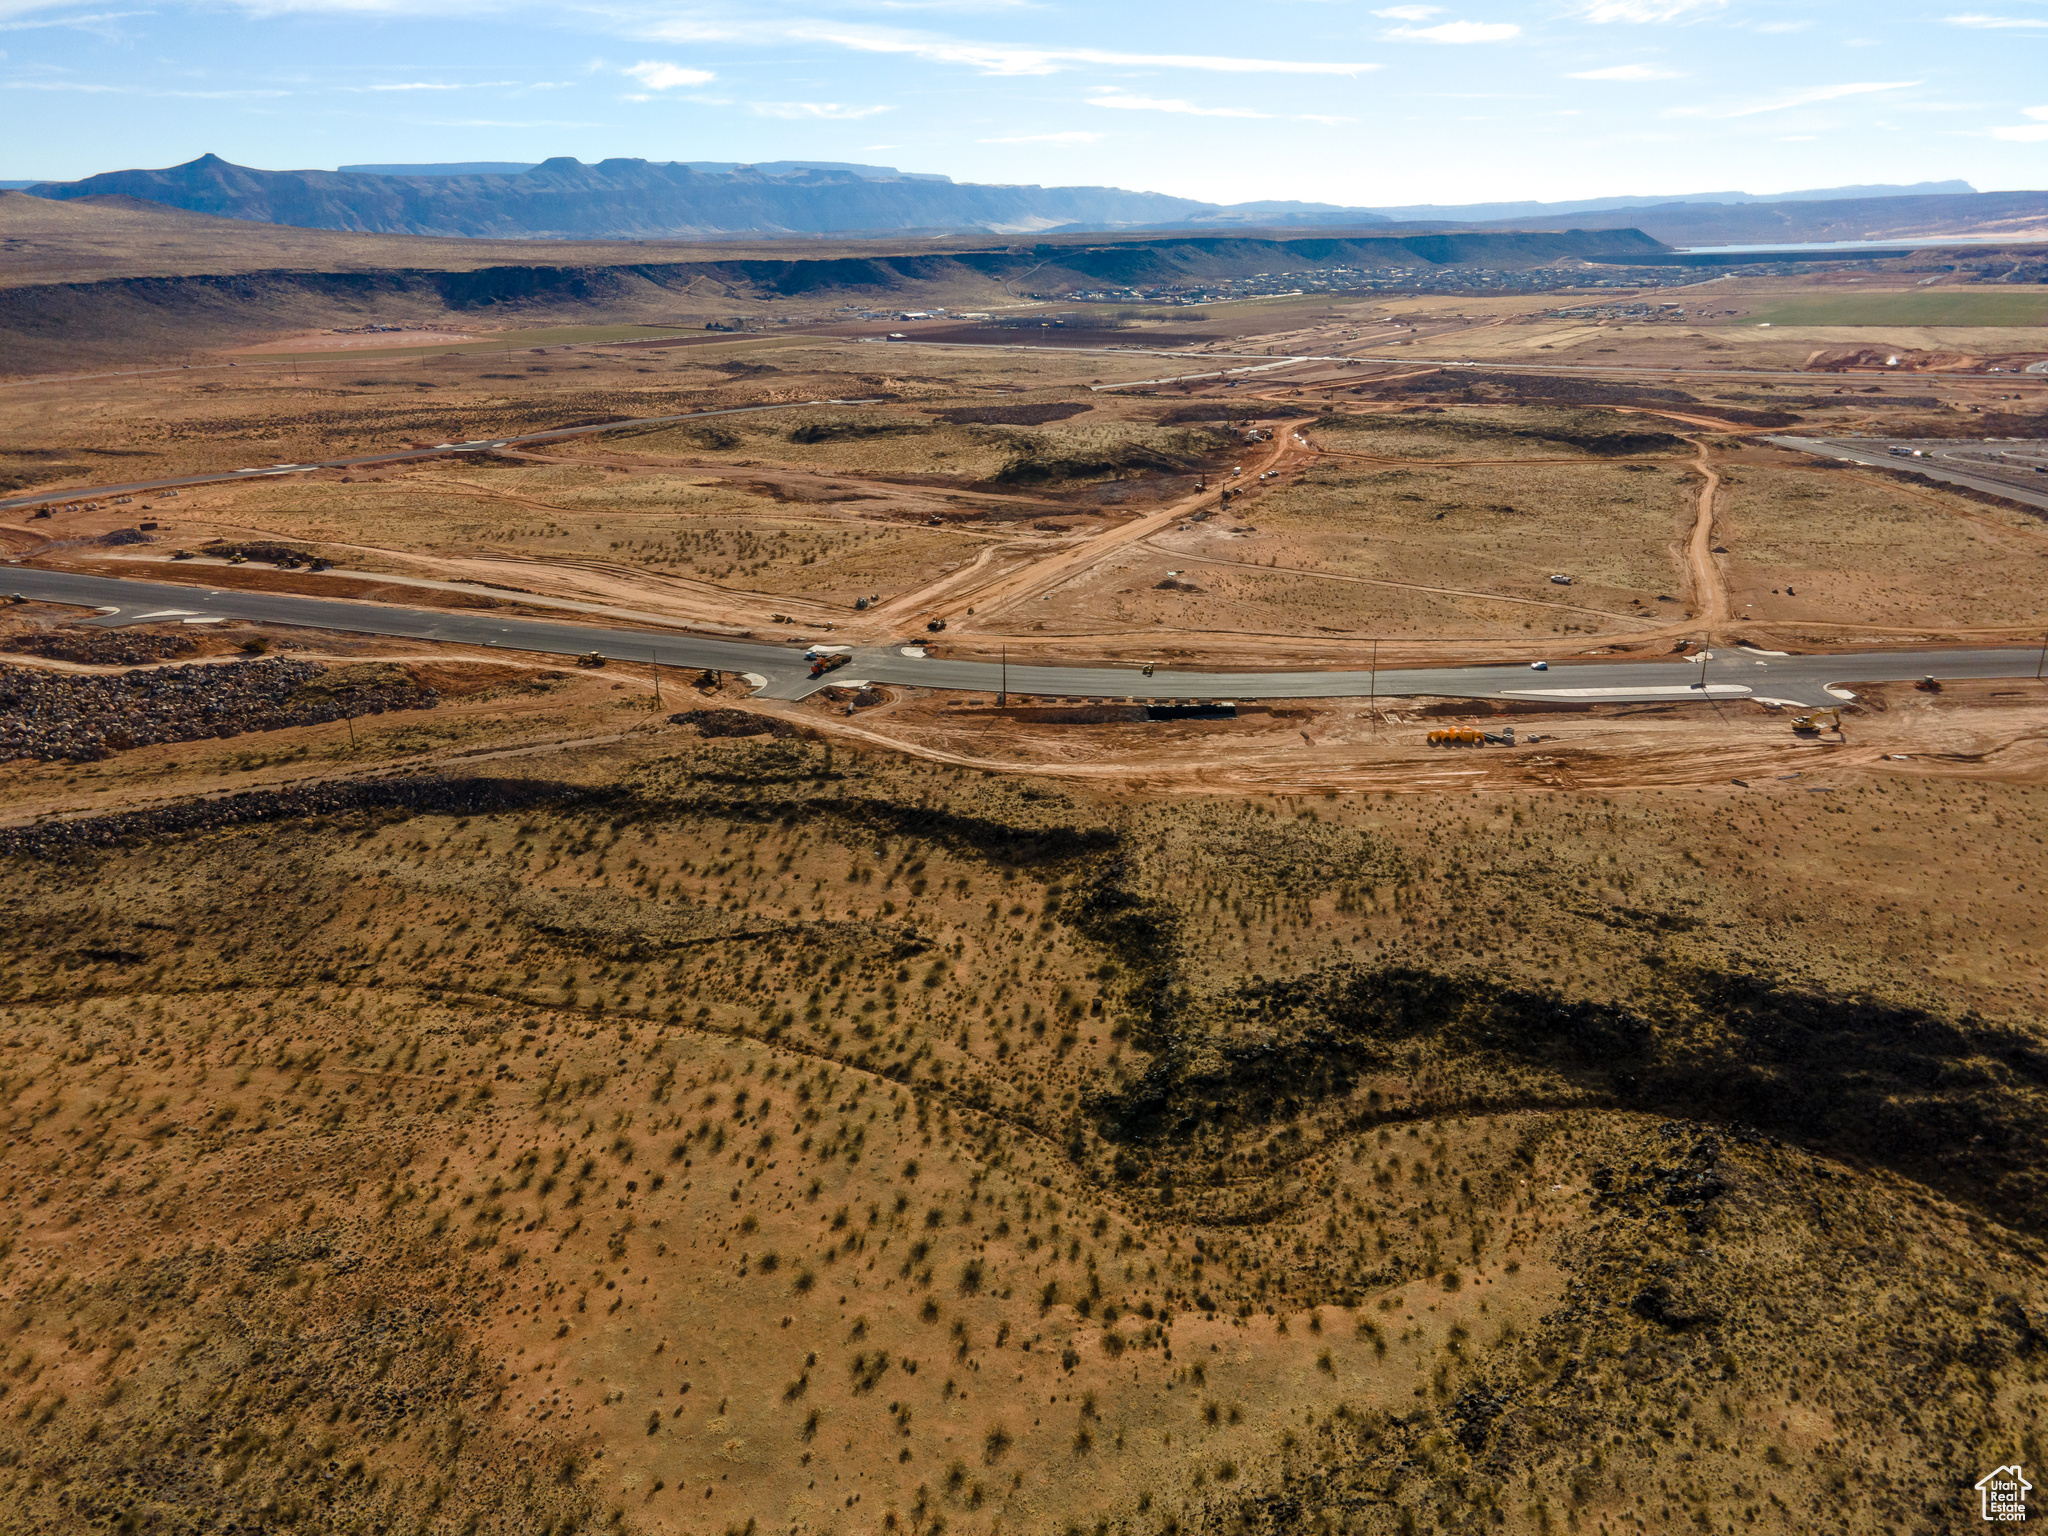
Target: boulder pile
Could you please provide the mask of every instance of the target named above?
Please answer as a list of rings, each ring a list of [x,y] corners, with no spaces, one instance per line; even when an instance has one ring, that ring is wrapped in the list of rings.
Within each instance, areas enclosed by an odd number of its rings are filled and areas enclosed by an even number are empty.
[[[164,634],[135,630],[67,628],[26,632],[9,637],[4,644],[8,650],[77,664],[135,666],[165,660],[197,650],[195,640],[184,634]]]
[[[308,725],[391,710],[435,708],[440,698],[396,666],[356,666],[333,669],[308,661],[270,660],[158,668],[113,675],[75,675],[0,665],[0,761],[25,758],[46,761],[93,761],[136,747]]]
[[[366,812],[412,815],[486,815],[603,802],[611,793],[550,781],[431,775],[397,780],[337,781],[185,801],[146,810],[0,829],[0,857],[60,858],[149,842],[164,837],[242,826]]]

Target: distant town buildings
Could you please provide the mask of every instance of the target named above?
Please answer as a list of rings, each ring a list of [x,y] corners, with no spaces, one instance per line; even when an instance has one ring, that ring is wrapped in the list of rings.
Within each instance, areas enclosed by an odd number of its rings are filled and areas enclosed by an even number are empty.
[[[1510,269],[1480,267],[1412,265],[1376,268],[1332,266],[1179,284],[1157,284],[1139,287],[1102,287],[1026,297],[1099,304],[1173,306],[1225,303],[1250,299],[1318,293],[1397,292],[1414,293],[1530,292],[1566,288],[1682,286],[1699,282],[1705,273],[1684,267],[1601,268],[1597,277],[1585,267]]]

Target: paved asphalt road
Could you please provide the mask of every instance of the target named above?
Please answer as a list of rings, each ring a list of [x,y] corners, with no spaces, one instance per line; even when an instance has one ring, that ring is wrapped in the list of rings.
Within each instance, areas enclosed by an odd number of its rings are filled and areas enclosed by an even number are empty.
[[[1448,357],[1366,351],[1350,354],[1277,354],[1144,348],[1140,346],[1092,347],[1030,342],[948,342],[924,340],[915,333],[906,333],[905,340],[889,344],[951,350],[1033,351],[1139,357],[1154,356],[1176,361],[1201,362],[1216,359],[1246,359],[1277,368],[1292,364],[1359,363],[1544,375],[1587,375],[1629,378],[1692,377],[1710,380],[1796,380],[1809,383],[1834,377],[1796,368],[1764,368],[1727,365],[1577,364],[1497,358]],[[1145,382],[1162,383],[1254,370],[1226,369],[1219,373],[1180,375],[1154,381],[1129,381],[1099,388],[1134,388]],[[2015,373],[2001,378],[2001,383],[2030,383]],[[1359,384],[1374,383],[1374,374],[1357,378]],[[1289,380],[1263,381],[1282,388]]]
[[[1827,685],[1920,678],[2034,678],[2040,652],[2031,648],[1782,656],[1732,648],[1711,653],[1703,691],[1698,661],[1562,663],[1540,673],[1522,664],[1387,670],[1202,673],[1160,670],[1148,679],[1135,667],[1009,666],[1006,684],[1016,696],[1155,700],[1438,696],[1586,702],[1702,701],[1753,697],[1809,705],[1831,703]],[[856,680],[991,693],[1003,685],[1005,671],[996,664],[904,655],[905,644],[860,648],[846,667],[813,681],[798,648],[670,631],[610,628],[530,619],[483,611],[415,609],[380,603],[206,588],[13,566],[0,568],[0,589],[40,601],[96,608],[100,625],[233,619],[569,656],[595,652],[615,660],[753,674],[765,680],[761,696],[788,700]]]
[[[430,447],[304,463],[263,466],[171,479],[45,492],[0,501],[0,511],[200,485],[307,472],[325,468],[346,468],[438,458],[449,452],[484,452],[636,427],[651,427],[714,417],[828,405],[867,404],[867,400],[816,400],[730,408],[649,418],[634,418],[525,434],[441,444]]]
[[[2048,493],[1963,469],[1935,458],[1900,458],[1886,452],[1890,439],[1873,440],[1871,446],[1834,439],[1817,439],[1792,436],[1767,436],[1764,441],[1797,451],[1878,468],[1907,472],[1981,491],[2048,512]]]

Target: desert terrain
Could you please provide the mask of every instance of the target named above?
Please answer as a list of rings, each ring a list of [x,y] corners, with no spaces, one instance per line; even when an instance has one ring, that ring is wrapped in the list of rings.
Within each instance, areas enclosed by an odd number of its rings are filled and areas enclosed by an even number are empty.
[[[2048,687],[2034,677],[2048,513],[2032,501],[1793,450],[1776,436],[2042,437],[2042,332],[2003,292],[1979,323],[1906,257],[1646,290],[1296,295],[1076,326],[845,319],[876,294],[744,295],[753,329],[704,332],[723,312],[564,314],[430,315],[369,336],[305,309],[181,320],[128,362],[19,371],[0,385],[0,537],[12,569],[602,625],[649,637],[649,660],[609,663],[279,621],[131,622],[41,600],[0,605],[0,1070],[12,1157],[0,1221],[0,1459],[13,1529],[695,1533],[1943,1532],[1970,1527],[1985,1470],[2040,1459],[2048,1390],[2042,837],[2048,834]],[[657,664],[659,646],[699,636],[924,650],[941,659],[1278,671],[1411,667],[1837,656],[1834,718],[1808,724],[1766,698],[1242,697],[1228,718],[1161,718],[1136,700],[822,680],[802,698],[766,698],[736,669]],[[209,229],[165,232],[189,272],[218,238],[223,269],[331,237]],[[2012,647],[2010,677],[1898,678],[1882,654]],[[85,249],[130,229],[41,231],[37,262]]]

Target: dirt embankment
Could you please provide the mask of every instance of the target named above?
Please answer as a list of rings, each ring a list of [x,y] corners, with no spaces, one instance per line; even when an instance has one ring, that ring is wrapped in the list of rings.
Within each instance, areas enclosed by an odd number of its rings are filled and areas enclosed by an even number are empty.
[[[197,348],[246,345],[280,334],[375,322],[454,327],[480,313],[527,322],[675,321],[679,304],[691,316],[726,316],[738,296],[751,303],[984,289],[1033,271],[1046,289],[1245,275],[1274,268],[1351,262],[1369,265],[1464,262],[1498,265],[1628,255],[1658,248],[1634,231],[1533,235],[1511,233],[1290,240],[1195,236],[1042,244],[1026,251],[932,252],[907,239],[902,249],[789,259],[719,258],[672,261],[505,264],[462,270],[416,265],[420,250],[384,266],[370,259],[349,270],[211,270],[0,288],[0,371],[17,374],[68,371],[85,364],[176,358]],[[962,328],[961,340],[1002,335]],[[1212,339],[1206,331],[1174,340]]]

